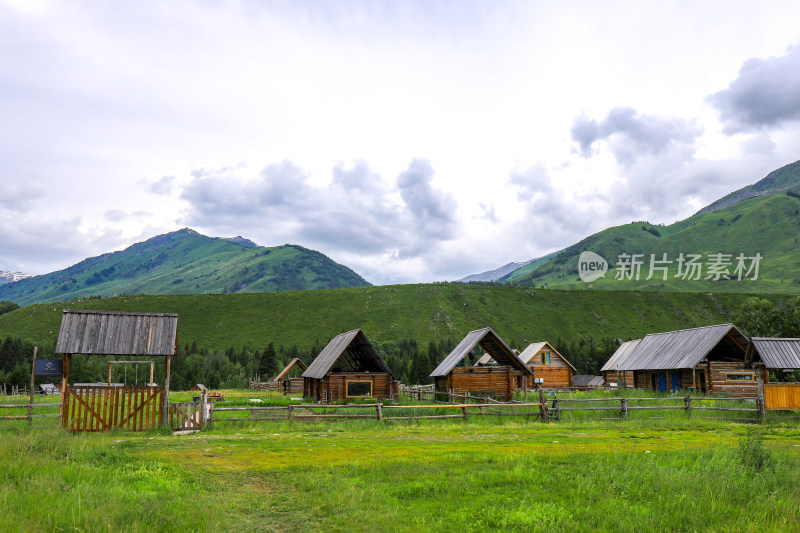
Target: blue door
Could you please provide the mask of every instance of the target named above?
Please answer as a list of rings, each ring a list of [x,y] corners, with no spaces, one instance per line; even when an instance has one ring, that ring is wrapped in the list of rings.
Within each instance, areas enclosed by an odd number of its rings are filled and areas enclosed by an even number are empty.
[[[672,391],[675,392],[679,389],[679,374],[676,370],[672,372],[671,387]]]
[[[659,392],[665,392],[666,390],[666,372],[661,372],[658,374],[659,384]]]

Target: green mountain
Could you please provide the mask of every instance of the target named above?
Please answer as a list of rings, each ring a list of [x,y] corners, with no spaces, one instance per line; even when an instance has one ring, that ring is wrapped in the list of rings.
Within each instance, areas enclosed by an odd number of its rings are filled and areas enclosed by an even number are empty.
[[[666,226],[638,222],[610,228],[595,234],[563,250],[546,263],[512,281],[516,285],[576,289],[710,291],[719,292],[800,293],[800,196],[789,190],[785,193],[767,193],[746,199],[725,207],[702,211],[685,220]],[[598,254],[608,262],[609,269],[605,276],[589,283],[581,281],[578,270],[580,254],[586,250]],[[694,262],[700,269],[695,271],[686,263],[692,254],[699,255]],[[632,267],[634,253],[641,264],[637,278]]]
[[[765,177],[756,183],[733,192],[723,197],[702,209],[698,213],[711,211],[731,206],[750,198],[766,194],[785,192],[791,190],[797,192],[800,187],[800,161],[798,161],[771,172]]]
[[[171,294],[264,292],[368,286],[368,282],[348,268],[315,251],[292,245],[261,247],[242,237],[228,239],[208,237],[188,228],[157,236],[122,250],[87,259],[64,270],[20,280],[0,286],[0,300],[11,300],[22,306],[38,302],[63,301],[92,295],[109,296],[120,294]]]
[[[423,351],[429,342],[450,338],[455,344],[469,331],[487,326],[492,326],[503,339],[519,348],[536,341],[598,341],[602,338],[637,338],[649,332],[701,326],[730,321],[732,315],[749,295],[731,293],[713,294],[701,293],[614,291],[560,291],[513,287],[437,283],[432,284],[384,286],[311,291],[292,291],[271,293],[187,295],[134,295],[72,301],[67,304],[48,303],[31,305],[0,315],[0,339],[10,336],[22,338],[43,347],[52,347],[57,337],[63,308],[177,313],[180,345],[196,341],[201,347],[223,350],[247,345],[262,348],[272,341],[276,347],[295,345],[308,349],[318,341],[323,345],[336,334],[361,327],[371,340],[383,344],[414,338]],[[777,302],[782,296],[766,296]]]

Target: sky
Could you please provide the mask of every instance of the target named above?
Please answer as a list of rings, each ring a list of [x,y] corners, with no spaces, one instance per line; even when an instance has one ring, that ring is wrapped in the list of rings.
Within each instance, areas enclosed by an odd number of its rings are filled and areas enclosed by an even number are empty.
[[[683,219],[725,194],[761,179],[770,171],[800,159],[800,1],[440,1],[100,1],[0,0],[0,269],[41,275],[185,226],[218,238],[241,235],[263,246],[294,244],[318,250],[377,285],[451,280],[562,249],[606,227],[642,220],[667,224]]]

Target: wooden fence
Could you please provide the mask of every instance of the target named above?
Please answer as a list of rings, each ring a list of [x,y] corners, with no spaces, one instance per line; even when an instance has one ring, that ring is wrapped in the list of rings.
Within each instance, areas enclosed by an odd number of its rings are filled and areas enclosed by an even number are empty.
[[[763,419],[763,412],[760,399],[756,397],[752,398],[723,398],[693,397],[688,395],[683,397],[671,398],[640,398],[636,397],[624,398],[599,398],[583,399],[561,398],[554,397],[547,400],[552,402],[552,406],[547,408],[551,417],[556,420],[560,420],[562,412],[589,411],[618,411],[620,419],[627,420],[631,411],[644,410],[650,411],[665,410],[683,410],[687,418],[691,418],[693,411],[753,412],[756,418]],[[756,404],[755,408],[725,407],[702,405],[703,402],[736,401],[744,400],[755,400]],[[575,404],[587,403],[597,406],[596,402],[619,402],[619,405],[608,406],[562,407],[562,403]],[[678,405],[636,405],[637,402],[678,402]]]
[[[212,405],[208,423],[242,421],[346,419],[409,420],[458,418],[466,420],[471,416],[515,416],[538,417],[546,420],[547,416],[543,403],[485,404],[442,404],[420,405],[386,405],[382,403],[368,404],[328,405],[307,404],[271,407],[219,407]],[[222,417],[218,414],[227,412],[248,413],[248,417]],[[460,413],[450,414],[429,414],[440,410],[460,410]],[[375,412],[346,413],[337,411],[351,410],[373,411]],[[401,416],[386,416],[396,410]]]
[[[60,418],[60,413],[35,414],[34,411],[39,408],[47,408],[60,407],[61,403],[26,403],[24,404],[4,404],[0,405],[0,412],[7,412],[4,410],[25,410],[26,414],[22,415],[10,415],[0,416],[0,421],[24,420],[28,420],[28,426],[32,426],[33,419],[46,418]]]
[[[206,426],[206,411],[202,406],[211,404],[202,401],[196,402],[182,402],[169,404],[169,414],[170,426],[174,431],[189,430],[199,430]]]
[[[774,410],[796,410],[800,409],[800,383],[770,383],[764,385],[765,409]]]

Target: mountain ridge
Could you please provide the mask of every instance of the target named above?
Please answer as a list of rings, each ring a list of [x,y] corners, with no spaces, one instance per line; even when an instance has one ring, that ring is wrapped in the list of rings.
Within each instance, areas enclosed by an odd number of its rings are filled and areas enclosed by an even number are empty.
[[[346,266],[338,264],[320,252],[289,244],[272,247],[262,247],[243,237],[226,238],[205,236],[188,227],[135,243],[124,249],[87,258],[65,269],[21,280],[0,286],[0,300],[10,300],[22,305],[38,302],[62,301],[94,295],[111,296],[118,294],[187,294],[215,292],[228,293],[370,286],[368,282]]]

